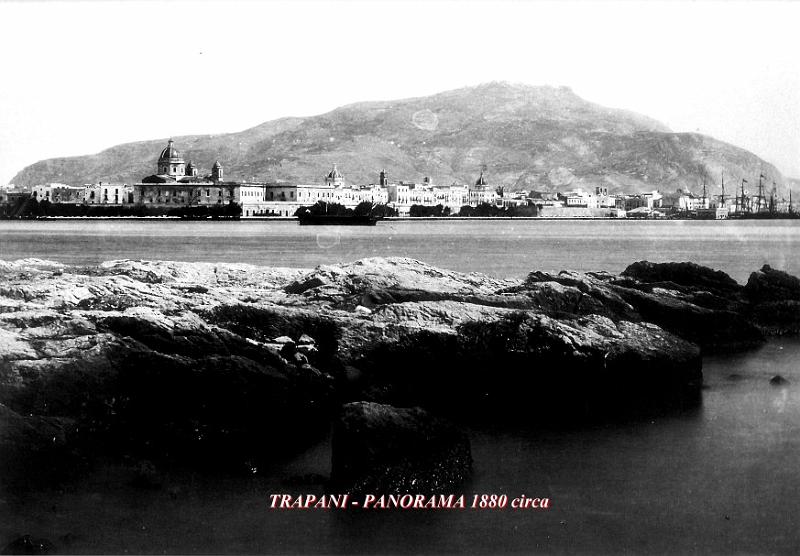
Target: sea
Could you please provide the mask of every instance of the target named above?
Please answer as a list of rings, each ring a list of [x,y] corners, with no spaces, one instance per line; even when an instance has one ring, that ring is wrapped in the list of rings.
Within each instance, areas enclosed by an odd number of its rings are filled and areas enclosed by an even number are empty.
[[[330,438],[324,438],[305,452],[254,475],[213,475],[192,470],[163,472],[163,488],[150,490],[132,487],[128,470],[112,463],[57,487],[43,485],[20,496],[0,494],[0,546],[22,534],[49,539],[62,553],[226,553],[323,554],[517,553],[644,554],[794,554],[800,552],[800,338],[774,338],[757,350],[703,357],[704,386],[699,404],[642,417],[558,425],[529,423],[469,425],[475,476],[461,491],[468,501],[480,494],[549,498],[549,509],[358,510],[283,510],[270,508],[271,493],[303,493],[295,478],[328,475],[330,467]],[[80,265],[121,258],[233,262],[292,267],[311,267],[377,256],[408,256],[448,269],[519,278],[532,271],[589,270],[621,271],[633,261],[691,261],[725,271],[741,283],[764,264],[800,275],[800,221],[615,221],[479,220],[384,221],[373,227],[301,227],[291,221],[189,222],[110,220],[0,221],[0,259],[39,258]],[[777,387],[769,381],[776,374],[789,381]],[[531,392],[532,406],[542,393]]]

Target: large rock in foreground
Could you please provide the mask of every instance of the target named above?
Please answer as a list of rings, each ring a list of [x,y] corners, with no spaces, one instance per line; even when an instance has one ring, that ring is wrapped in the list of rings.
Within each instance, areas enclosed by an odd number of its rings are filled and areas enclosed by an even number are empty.
[[[243,264],[113,261],[90,267],[72,267],[42,260],[0,261],[0,402],[9,410],[0,416],[22,433],[33,424],[71,423],[69,436],[82,449],[257,468],[259,460],[279,458],[311,441],[314,433],[327,430],[341,402],[361,400],[459,413],[481,422],[511,412],[534,424],[558,407],[562,416],[623,408],[674,393],[679,397],[697,395],[701,380],[701,349],[740,349],[762,340],[770,330],[757,315],[770,303],[795,303],[796,280],[764,269],[745,290],[721,273],[688,264],[668,265],[636,263],[622,277],[606,273],[531,273],[526,279],[506,280],[445,270],[408,258],[376,258],[306,270],[257,267]],[[27,445],[15,431],[15,447]],[[792,319],[792,307],[781,306]]]
[[[456,492],[471,475],[472,463],[469,439],[464,431],[449,423],[433,416],[421,408],[398,408],[387,405],[365,402],[355,402],[344,406],[335,424],[333,442],[331,486],[337,492],[396,494],[415,493],[432,494]]]

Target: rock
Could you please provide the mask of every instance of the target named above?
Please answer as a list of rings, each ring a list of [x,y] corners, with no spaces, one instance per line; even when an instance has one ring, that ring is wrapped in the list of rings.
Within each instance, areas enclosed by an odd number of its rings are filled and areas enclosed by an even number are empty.
[[[291,361],[295,359],[296,351],[296,345],[292,340],[283,344],[279,351],[282,357],[287,360]]]
[[[795,334],[800,333],[800,279],[785,272],[773,269],[768,265],[764,265],[760,271],[752,273],[749,278],[744,290],[747,297],[751,304],[750,313],[754,322],[766,333],[774,335]]]
[[[76,449],[148,459],[161,466],[163,460],[261,468],[260,460],[281,457],[309,442],[332,422],[335,400],[365,400],[465,414],[479,421],[510,413],[536,424],[555,409],[565,415],[650,403],[666,391],[693,399],[702,376],[700,350],[760,341],[760,334],[795,330],[800,300],[766,299],[794,291],[794,279],[764,268],[745,294],[723,274],[694,265],[637,263],[622,277],[604,273],[530,273],[527,278],[502,280],[475,273],[465,274],[437,268],[409,258],[372,258],[306,270],[259,267],[250,265],[153,261],[112,261],[95,266],[75,267],[31,260],[0,262],[0,399],[16,434],[0,434],[0,456],[5,445],[26,447],[27,431],[64,426],[64,448],[71,447],[70,422],[78,432]]]
[[[344,405],[334,428],[331,481],[333,490],[338,492],[391,494],[396,493],[431,494],[456,492],[471,475],[472,461],[469,439],[461,429],[419,408],[400,408],[368,402],[357,402]]]
[[[204,294],[209,292],[208,288],[203,286],[197,285],[193,285],[195,286],[189,286],[185,287],[186,294],[187,293],[193,293]]]
[[[765,339],[763,334],[751,321],[747,316],[731,310],[702,307],[688,301],[666,290],[654,290],[650,293],[611,284],[610,288],[634,308],[642,320],[656,324],[690,341],[697,343],[707,351],[728,351],[749,349],[763,343]]]
[[[629,265],[620,275],[632,278],[644,283],[671,282],[696,289],[725,294],[735,294],[740,292],[742,287],[726,273],[688,262],[674,263],[651,263],[647,261],[641,261]]]
[[[316,355],[318,351],[315,345],[311,344],[304,344],[296,346],[297,351],[307,356],[308,357],[312,357]]]
[[[778,336],[793,334],[795,335],[800,334],[800,301],[796,300],[782,300],[780,301],[764,301],[755,303],[749,310],[752,321],[762,332],[769,335]]]
[[[591,415],[687,393],[693,401],[702,381],[700,352],[697,346],[652,324],[612,320],[598,315],[567,319],[555,319],[546,315],[484,308],[481,318],[471,316],[454,325],[460,306],[451,302],[445,314],[441,307],[416,327],[358,331],[364,345],[351,364],[363,371],[367,391],[381,394],[378,399],[400,405],[420,405],[450,411],[463,411],[474,418],[492,419],[499,414],[512,414],[536,422],[556,414],[560,417]],[[532,392],[547,392],[547,396],[534,396]]]
[[[29,535],[24,535],[14,540],[3,548],[2,554],[27,555],[34,555],[49,554],[53,552],[55,548],[52,542],[46,539],[34,538]]]
[[[764,265],[760,271],[751,274],[744,289],[746,296],[754,303],[771,302],[800,301],[800,279],[785,272],[773,269],[768,265]]]
[[[774,375],[769,381],[771,385],[776,386],[780,386],[785,385],[789,383],[789,381],[780,375]]]
[[[300,346],[313,345],[316,343],[314,339],[310,336],[304,333],[298,339],[296,343]]]
[[[321,277],[317,276],[313,276],[305,280],[294,282],[285,288],[285,292],[292,294],[302,294],[312,289],[327,285],[329,282]]]

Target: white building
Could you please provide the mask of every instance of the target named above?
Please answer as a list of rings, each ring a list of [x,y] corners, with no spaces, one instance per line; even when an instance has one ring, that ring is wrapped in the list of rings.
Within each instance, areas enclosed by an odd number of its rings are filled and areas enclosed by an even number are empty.
[[[469,205],[475,207],[481,204],[485,203],[493,205],[497,203],[499,196],[493,187],[490,187],[485,180],[483,170],[475,184],[469,187]]]

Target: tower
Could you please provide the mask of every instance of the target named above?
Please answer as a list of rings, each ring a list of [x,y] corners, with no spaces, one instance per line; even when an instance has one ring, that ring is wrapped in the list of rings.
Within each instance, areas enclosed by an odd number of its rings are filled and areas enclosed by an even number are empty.
[[[196,177],[198,174],[198,170],[194,165],[192,161],[191,160],[187,163],[186,168],[186,175],[189,176]]]
[[[212,180],[216,183],[222,182],[224,173],[223,172],[223,167],[217,159],[214,164],[212,168],[212,175],[211,173]]]
[[[379,185],[384,187],[388,185],[388,175],[385,169],[382,169],[379,175]]]
[[[162,150],[158,160],[158,175],[166,175],[176,179],[185,176],[185,162],[178,150],[174,148],[174,141],[170,139],[167,146]]]

